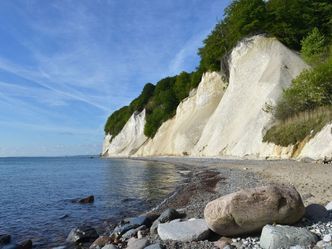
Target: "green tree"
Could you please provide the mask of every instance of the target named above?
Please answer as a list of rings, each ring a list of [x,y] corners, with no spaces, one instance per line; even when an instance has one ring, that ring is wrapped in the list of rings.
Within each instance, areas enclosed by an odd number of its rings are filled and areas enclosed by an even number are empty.
[[[174,85],[174,89],[177,99],[180,101],[187,97],[188,97],[189,93],[191,89],[191,76],[189,73],[185,72],[181,72],[176,78],[175,84]]]
[[[301,42],[302,47],[301,49],[301,53],[304,58],[310,63],[316,63],[320,61],[323,57],[323,55],[326,50],[326,40],[324,35],[319,32],[318,28],[314,28],[308,35],[308,36],[304,38]]]

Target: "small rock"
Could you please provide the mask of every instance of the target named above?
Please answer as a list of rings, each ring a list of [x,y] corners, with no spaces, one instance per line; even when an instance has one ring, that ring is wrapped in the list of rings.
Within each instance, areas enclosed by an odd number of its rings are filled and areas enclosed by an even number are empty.
[[[107,244],[109,245],[105,245],[102,249],[118,249],[118,247],[116,247],[116,246],[112,244]]]
[[[92,195],[90,196],[89,196],[79,200],[78,202],[81,204],[89,204],[94,202],[94,196]]]
[[[222,249],[226,247],[227,246],[232,244],[233,240],[225,237],[220,238],[217,242],[216,240],[214,243],[214,246],[220,249]],[[235,241],[236,243],[236,240]]]
[[[32,242],[31,240],[28,240],[24,241],[18,244],[15,248],[18,249],[32,249]]]
[[[137,237],[138,239],[142,239],[144,237],[142,232],[140,229],[137,233]]]
[[[0,235],[0,245],[2,245],[9,244],[11,240],[11,236],[7,234],[4,234]]]
[[[91,242],[92,242],[98,238],[99,236],[94,228],[93,228],[89,226],[83,226],[76,228],[72,229],[68,236],[66,240],[66,242],[71,243]]]
[[[166,210],[159,216],[158,221],[161,223],[169,222],[169,221],[179,218],[181,218],[183,215],[176,211],[175,209],[170,208]]]
[[[146,229],[146,227],[147,226],[143,225],[137,228],[133,229],[132,229],[128,231],[124,234],[123,234],[121,238],[124,239],[128,239],[132,237],[137,236],[135,235],[139,232],[138,231]]]
[[[61,219],[65,219],[69,217],[69,216],[70,215],[66,214],[58,218]]]
[[[157,229],[159,224],[162,223],[171,222],[169,221],[175,220],[181,218],[185,216],[185,214],[181,213],[174,209],[170,208],[166,210],[159,216],[159,218],[155,220],[150,228],[150,234],[154,235],[155,234],[157,233]]]
[[[331,211],[332,209],[332,201],[328,203],[325,207],[328,211]]]
[[[144,248],[147,249],[162,249],[162,247],[160,243],[157,243],[150,245]]]
[[[145,239],[141,239],[131,238],[128,240],[127,249],[144,249],[147,245],[148,244],[148,240],[144,238]]]
[[[283,226],[279,225],[275,226],[270,225],[266,225],[263,229],[260,239],[260,246],[264,249],[290,248],[292,246],[297,246],[297,245],[306,247],[311,245],[317,241],[317,237],[306,229],[302,228],[287,226]]]
[[[232,245],[226,245],[226,246],[222,248],[224,249],[235,249],[236,247]]]
[[[97,238],[89,248],[90,249],[99,249],[103,247],[107,244],[111,242],[111,238],[107,236],[99,236],[101,237]]]
[[[153,235],[157,233],[157,229],[159,224],[160,224],[160,222],[157,218],[157,220],[155,220],[150,228],[150,234]]]
[[[210,231],[204,219],[195,219],[197,220],[179,222],[173,223],[163,223],[158,225],[158,233],[159,237],[163,240],[172,240],[186,242],[202,240],[206,239],[208,236]]]
[[[323,248],[325,244],[326,243],[322,240],[320,241],[318,241],[316,245],[318,248]]]
[[[148,227],[150,227],[152,223],[156,218],[155,216],[149,215],[150,216],[144,215],[139,216],[125,219],[122,222],[122,223],[127,224],[140,226],[144,225]]]
[[[327,234],[329,235],[325,235],[323,238],[323,241],[326,242],[331,242],[332,240],[332,235],[331,234]]]
[[[325,221],[328,219],[329,219],[329,214],[327,210],[324,206],[317,204],[312,204],[308,206],[307,206],[305,210],[305,217],[310,220],[314,222]]]

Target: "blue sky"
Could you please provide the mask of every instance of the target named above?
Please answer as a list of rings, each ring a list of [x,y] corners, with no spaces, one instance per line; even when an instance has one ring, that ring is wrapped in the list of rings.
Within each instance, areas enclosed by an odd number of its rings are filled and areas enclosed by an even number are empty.
[[[222,17],[224,8],[229,4],[228,0],[70,0],[1,0],[0,6],[0,156],[46,156],[95,154],[100,153],[104,134],[103,129],[106,118],[115,110],[127,104],[139,94],[145,83],[150,82],[154,83],[165,76],[174,75],[184,70],[192,72],[198,63],[197,49],[202,46],[202,41]]]

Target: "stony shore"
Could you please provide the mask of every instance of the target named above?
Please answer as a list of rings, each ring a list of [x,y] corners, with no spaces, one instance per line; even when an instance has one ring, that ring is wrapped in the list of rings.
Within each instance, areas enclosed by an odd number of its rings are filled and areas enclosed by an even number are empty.
[[[294,186],[300,194],[305,205],[318,204],[325,205],[332,200],[331,180],[332,172],[332,166],[313,163],[302,163],[294,161],[265,161],[243,160],[229,160],[198,158],[155,157],[151,158],[136,158],[132,160],[145,160],[176,164],[179,173],[183,176],[184,180],[171,195],[156,207],[141,216],[125,220],[120,224],[109,227],[109,232],[99,236],[92,227],[85,227],[74,229],[68,237],[67,242],[72,242],[65,246],[61,246],[55,249],[75,248],[106,249],[127,248],[131,249],[150,248],[227,248],[261,248],[260,231],[249,235],[223,237],[210,231],[205,227],[204,214],[204,209],[209,202],[220,197],[240,190],[273,184],[286,184]],[[264,227],[265,233],[277,233],[287,232],[291,234],[296,232],[286,230],[300,227],[312,237],[311,245],[294,248],[332,248],[332,214],[329,210],[326,217],[323,206],[313,206],[301,220],[292,227],[280,227],[276,226]],[[185,241],[180,241],[193,226],[197,229],[191,233],[192,238]],[[175,235],[167,233],[168,225],[177,228]],[[178,236],[179,240],[169,240],[169,236]],[[158,227],[159,222],[167,225]],[[205,235],[205,231],[209,231],[209,236]],[[198,232],[201,227],[202,231]]]

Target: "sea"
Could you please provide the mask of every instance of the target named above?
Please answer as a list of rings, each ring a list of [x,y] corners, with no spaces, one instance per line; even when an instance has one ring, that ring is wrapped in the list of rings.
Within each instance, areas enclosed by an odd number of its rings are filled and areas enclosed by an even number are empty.
[[[0,158],[0,234],[10,234],[14,243],[32,238],[35,248],[50,248],[62,245],[71,229],[81,225],[90,225],[102,230],[110,224],[118,222],[121,218],[135,216],[154,207],[175,190],[181,178],[175,165],[163,163],[124,159],[103,159],[96,156],[78,156],[74,157],[34,157]],[[91,204],[84,204],[74,203],[76,199],[85,197],[93,194],[96,200]]]

